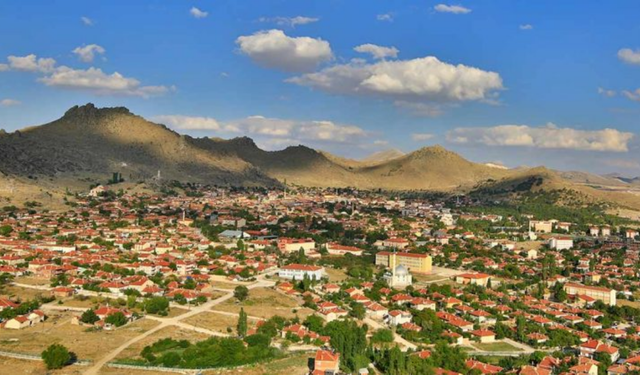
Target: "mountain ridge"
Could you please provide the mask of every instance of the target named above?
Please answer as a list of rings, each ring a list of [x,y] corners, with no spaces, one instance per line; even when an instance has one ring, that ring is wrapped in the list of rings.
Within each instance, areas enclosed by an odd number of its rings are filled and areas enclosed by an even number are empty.
[[[591,182],[621,181],[616,179],[579,172],[559,172],[537,168],[504,169],[470,161],[440,145],[429,146],[401,155],[395,151],[373,160],[357,160],[347,159],[302,145],[292,146],[276,151],[262,150],[249,136],[226,139],[210,137],[196,138],[178,133],[165,125],[151,122],[123,107],[99,108],[90,103],[82,106],[75,106],[66,111],[62,117],[46,124],[0,134],[0,172],[7,176],[25,179],[47,178],[51,181],[55,180],[84,179],[103,180],[115,172],[120,172],[127,181],[150,181],[160,172],[163,179],[205,183],[212,185],[277,187],[284,183],[312,187],[353,187],[362,189],[419,190],[443,192],[466,192],[493,186],[494,190],[509,191],[508,186],[518,185],[525,181],[544,181],[544,186],[559,188],[566,187],[588,189]]]

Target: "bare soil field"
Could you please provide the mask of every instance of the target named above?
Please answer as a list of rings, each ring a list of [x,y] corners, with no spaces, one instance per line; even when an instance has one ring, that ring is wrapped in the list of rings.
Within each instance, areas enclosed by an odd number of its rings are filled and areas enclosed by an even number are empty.
[[[273,316],[278,315],[288,319],[297,316],[303,319],[314,312],[310,309],[301,307],[295,298],[287,296],[269,288],[256,288],[249,291],[249,298],[241,303],[234,299],[228,300],[214,307],[213,310],[239,313],[241,306],[248,315],[267,319]],[[293,312],[294,309],[298,312]]]
[[[348,278],[344,270],[340,269],[335,269],[327,267],[325,267],[325,271],[329,278],[329,281],[334,282],[340,282]]]
[[[205,328],[209,330],[222,333],[227,334],[227,328],[230,327],[235,333],[237,324],[238,318],[234,316],[225,315],[212,312],[204,312],[187,319],[184,322],[200,328]],[[250,329],[255,326],[256,321],[248,318],[248,326]]]
[[[70,312],[50,312],[48,320],[33,327],[18,330],[0,329],[0,350],[29,354],[38,355],[51,344],[56,343],[62,344],[77,355],[78,359],[85,360],[94,360],[99,358],[107,352],[118,347],[121,343],[138,335],[160,323],[144,318],[112,331],[100,331],[88,332],[86,327],[71,324],[70,320],[74,314]]]

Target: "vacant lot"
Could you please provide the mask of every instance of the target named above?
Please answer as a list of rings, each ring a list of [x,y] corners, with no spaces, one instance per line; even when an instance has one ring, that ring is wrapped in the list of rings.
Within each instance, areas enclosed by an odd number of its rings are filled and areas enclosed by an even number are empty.
[[[42,361],[28,360],[17,359],[4,357],[0,357],[0,368],[6,371],[2,373],[31,375],[38,375],[47,374],[47,371]],[[88,368],[85,366],[68,366],[62,369],[50,372],[49,373],[57,375],[80,375]]]
[[[52,293],[48,291],[29,288],[26,288],[10,285],[4,287],[2,292],[0,294],[3,296],[9,297],[13,300],[19,299],[22,301],[32,300],[33,299],[46,296],[51,296]]]
[[[304,374],[308,372],[307,362],[311,355],[303,353],[281,359],[276,360],[263,364],[258,364],[253,367],[249,367],[233,370],[205,371],[204,374],[209,375],[229,375],[233,374],[254,375],[291,375]]]
[[[314,312],[310,309],[301,307],[295,298],[280,293],[272,289],[266,288],[257,288],[250,290],[248,299],[241,303],[234,299],[230,299],[214,307],[213,310],[239,313],[241,306],[248,315],[267,319],[273,316],[278,315],[287,318],[292,318],[298,315],[302,320]],[[297,313],[292,311],[297,309]]]
[[[0,330],[0,350],[17,352],[38,355],[52,343],[60,343],[76,354],[80,360],[94,360],[101,357],[107,352],[118,347],[123,342],[136,336],[159,324],[154,321],[142,319],[112,331],[102,331],[88,332],[86,327],[71,324],[70,321],[73,314],[69,312],[50,312],[48,320],[33,327],[20,330],[12,330],[4,329]]]
[[[505,342],[495,342],[493,343],[472,343],[473,346],[480,350],[494,352],[519,351],[523,350],[509,344]]]
[[[204,328],[209,330],[226,334],[228,333],[227,328],[230,327],[235,332],[237,324],[238,318],[235,316],[224,315],[216,312],[203,312],[187,319],[183,322],[200,328]],[[253,319],[248,319],[248,325],[251,329],[257,321]]]
[[[40,277],[32,276],[19,276],[21,277],[15,277],[14,282],[22,284],[34,285],[41,286],[49,286],[50,284],[50,279]]]
[[[335,269],[327,267],[326,266],[325,271],[328,276],[330,282],[340,282],[348,278],[348,277],[345,272],[341,269]]]

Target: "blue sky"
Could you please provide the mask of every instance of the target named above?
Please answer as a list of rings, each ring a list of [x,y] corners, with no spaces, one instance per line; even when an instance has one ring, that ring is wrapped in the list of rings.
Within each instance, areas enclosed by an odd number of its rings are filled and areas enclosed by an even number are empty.
[[[286,0],[254,0],[20,1],[0,1],[0,119],[0,127],[9,131],[54,120],[72,105],[92,102],[99,106],[126,106],[136,113],[191,135],[229,137],[248,135],[264,147],[273,150],[300,143],[355,158],[389,148],[410,151],[426,145],[440,144],[478,162],[500,162],[510,167],[542,164],[559,169],[640,175],[640,144],[638,140],[640,105],[640,1],[512,1],[334,0],[312,1]]]

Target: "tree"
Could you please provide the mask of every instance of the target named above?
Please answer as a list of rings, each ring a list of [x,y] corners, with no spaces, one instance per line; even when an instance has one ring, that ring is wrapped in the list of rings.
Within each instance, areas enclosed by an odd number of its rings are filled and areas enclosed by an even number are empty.
[[[373,334],[371,338],[371,342],[376,343],[390,343],[394,341],[394,336],[392,331],[388,329],[380,329],[376,331]]]
[[[162,315],[164,316],[168,314],[169,305],[169,301],[166,297],[154,297],[145,299],[143,304],[144,310],[148,313]]]
[[[117,327],[123,326],[127,323],[127,319],[125,315],[121,312],[119,311],[115,313],[110,315],[105,319],[105,323],[111,324]]]
[[[249,291],[247,287],[240,285],[241,286],[237,286],[234,290],[234,297],[240,301],[244,301],[248,297]]]
[[[5,226],[0,226],[0,235],[6,237],[11,233],[14,231],[10,225],[3,225]]]
[[[80,321],[87,324],[93,324],[100,320],[100,318],[96,315],[94,310],[92,309],[87,309],[81,316]]]
[[[308,315],[303,324],[311,331],[316,332],[320,332],[322,329],[324,325],[324,319],[319,316],[314,314],[315,315]]]
[[[239,315],[237,326],[237,331],[239,336],[241,337],[245,337],[247,333],[247,315],[244,310],[245,309],[241,308]]]
[[[55,369],[59,369],[61,368],[70,362],[72,357],[70,353],[67,348],[59,344],[51,344],[47,349],[42,352],[41,356],[48,370]]]

